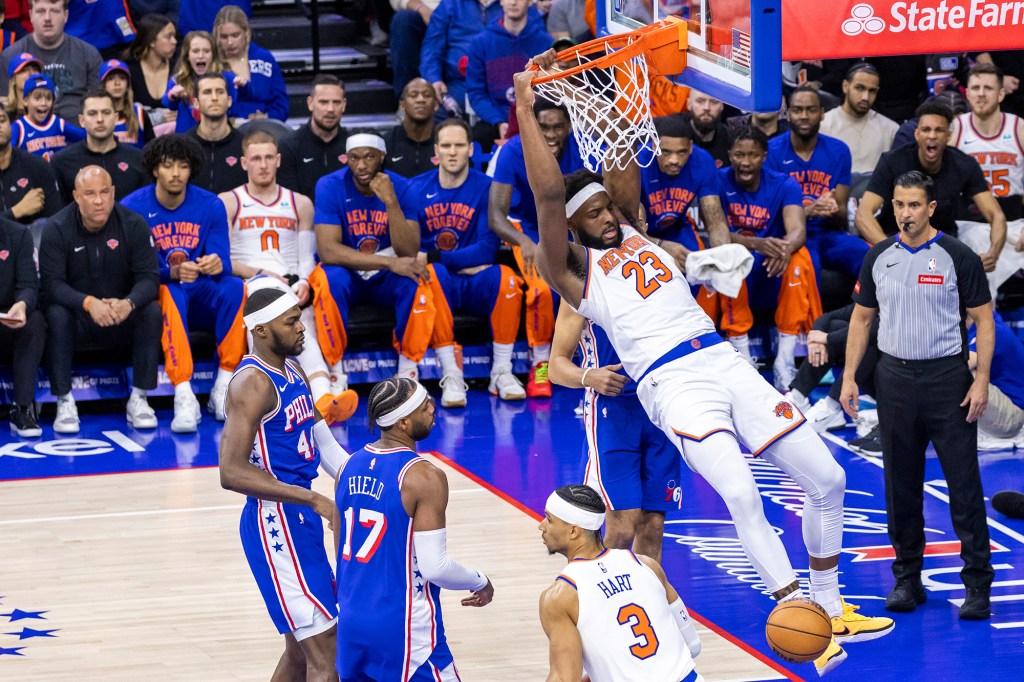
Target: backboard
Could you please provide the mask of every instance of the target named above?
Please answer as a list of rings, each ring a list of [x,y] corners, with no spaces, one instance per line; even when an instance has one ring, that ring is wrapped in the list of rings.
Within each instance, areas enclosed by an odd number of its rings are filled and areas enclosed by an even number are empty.
[[[678,84],[694,88],[746,111],[775,111],[781,106],[781,0],[596,0],[597,23],[600,36],[631,31],[669,16],[675,16],[688,22],[687,67],[679,74],[662,74]]]

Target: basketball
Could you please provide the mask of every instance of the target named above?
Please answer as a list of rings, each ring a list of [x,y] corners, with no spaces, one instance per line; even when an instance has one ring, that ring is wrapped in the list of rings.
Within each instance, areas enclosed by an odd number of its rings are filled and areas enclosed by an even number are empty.
[[[816,659],[824,652],[832,637],[832,626],[830,617],[820,605],[809,599],[804,598],[785,601],[776,606],[769,615],[766,626],[766,638],[771,649],[781,659],[795,663],[804,663]]]

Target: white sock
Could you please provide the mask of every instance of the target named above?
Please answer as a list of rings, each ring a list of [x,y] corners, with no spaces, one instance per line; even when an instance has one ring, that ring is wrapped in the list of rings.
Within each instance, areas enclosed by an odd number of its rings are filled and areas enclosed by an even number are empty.
[[[803,395],[800,391],[794,388],[790,388],[789,393],[795,402],[802,402],[808,399]]]
[[[225,385],[229,382],[233,374],[233,370],[227,370],[223,368],[218,368],[217,374],[215,380],[215,385],[219,387]]]
[[[551,344],[547,343],[548,344],[541,344],[536,346],[531,349],[531,353],[532,363],[534,366],[543,362],[547,362],[550,356]]]
[[[174,386],[175,398],[182,397],[195,397],[191,386],[190,381],[186,381]]]
[[[73,405],[75,404],[75,400],[72,393],[70,392],[58,397],[58,402],[63,403],[69,403]]]
[[[417,364],[413,361],[405,356],[400,354],[398,357],[398,365],[397,372],[399,376],[404,376],[415,375],[417,368]]]
[[[843,612],[839,586],[839,577],[838,566],[830,569],[820,570],[810,569],[810,589],[811,599],[821,605],[831,617],[841,616]]]
[[[454,351],[456,346],[452,345],[446,346],[434,349],[438,362],[441,367],[443,375],[457,375],[461,374],[456,361]]]
[[[147,400],[147,391],[133,386],[131,393],[131,397],[139,396],[143,400]]]
[[[754,362],[750,352],[749,336],[745,334],[738,336],[731,336],[727,337],[728,342],[753,366]]]
[[[493,343],[492,368],[506,365],[510,366],[512,362],[512,357],[514,344],[503,344]]]
[[[778,339],[778,345],[776,358],[776,362],[782,362],[789,366],[795,365],[795,350],[797,339],[796,335],[780,333]]]
[[[322,375],[318,375],[310,378],[310,388],[314,401],[327,394],[330,392],[330,383],[327,377]]]

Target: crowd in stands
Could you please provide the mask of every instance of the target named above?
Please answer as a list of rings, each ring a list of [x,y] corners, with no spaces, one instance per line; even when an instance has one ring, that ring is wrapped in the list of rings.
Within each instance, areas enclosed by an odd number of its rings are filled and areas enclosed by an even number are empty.
[[[506,401],[551,396],[547,367],[559,299],[536,272],[537,218],[514,115],[513,77],[534,53],[591,37],[583,0],[393,0],[374,4],[377,28],[389,31],[400,123],[387,131],[348,130],[344,83],[328,72],[315,75],[306,100],[309,120],[294,130],[272,134],[252,121],[290,117],[283,74],[272,53],[253,42],[248,4],[160,0],[130,2],[130,16],[121,0],[24,0],[6,3],[0,67],[0,347],[15,363],[12,429],[24,437],[40,434],[33,406],[37,368],[45,363],[57,403],[55,432],[76,433],[80,424],[70,385],[73,350],[81,344],[130,345],[133,369],[127,420],[137,429],[157,426],[148,398],[161,359],[175,390],[173,431],[194,432],[203,414],[191,386],[193,366],[189,330],[207,330],[215,336],[219,368],[207,408],[221,420],[227,381],[248,347],[240,312],[247,292],[265,286],[288,287],[304,304],[307,348],[300,359],[320,411],[333,422],[348,418],[356,404],[343,368],[349,309],[359,304],[393,311],[398,376],[413,377],[429,348],[442,368],[441,401],[448,408],[466,404],[467,392],[457,355],[453,313],[486,319],[493,340],[490,391]],[[820,431],[846,424],[834,395],[811,405],[807,396],[829,367],[842,362],[842,314],[823,312],[819,282],[837,272],[841,296],[848,296],[869,246],[898,232],[890,204],[893,178],[908,170],[923,170],[937,185],[936,227],[967,242],[982,258],[994,293],[1021,276],[1024,181],[1022,53],[965,54],[948,94],[929,96],[924,56],[785,65],[786,99],[776,112],[740,112],[695,89],[657,107],[661,152],[648,167],[605,179],[633,189],[627,210],[655,239],[679,245],[679,256],[732,241],[752,251],[756,265],[735,298],[695,287],[695,296],[732,344],[752,362],[749,334],[758,319],[777,328],[774,379]],[[584,167],[566,109],[540,100],[535,111],[550,148],[566,174]],[[1024,387],[992,380],[1009,400],[994,437],[1019,441],[1024,418]],[[512,346],[524,327],[531,368],[524,382],[512,373]],[[1013,334],[1001,337],[995,352],[1016,358]],[[800,338],[806,337],[809,360],[797,369]]]

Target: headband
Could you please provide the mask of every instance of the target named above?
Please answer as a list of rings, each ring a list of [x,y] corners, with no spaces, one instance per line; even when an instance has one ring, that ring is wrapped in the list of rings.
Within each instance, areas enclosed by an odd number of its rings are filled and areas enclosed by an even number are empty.
[[[387,153],[384,139],[378,135],[366,133],[360,133],[348,137],[346,143],[346,154],[353,149],[361,147],[367,147],[376,149],[383,153]]]
[[[416,382],[416,388],[412,395],[396,408],[376,419],[377,425],[381,427],[390,427],[397,423],[399,420],[408,416],[416,410],[424,401],[428,396],[427,390],[420,384]]]
[[[262,308],[243,317],[244,324],[249,330],[253,330],[256,326],[270,322],[289,310],[294,307],[299,305],[299,299],[289,291]]]
[[[607,191],[600,183],[592,182],[585,186],[572,197],[566,204],[566,219],[571,218],[580,207],[590,198],[595,195]]]
[[[565,522],[587,530],[599,530],[605,521],[605,514],[587,511],[576,506],[559,496],[556,492],[552,492],[545,503],[545,510],[553,516],[558,518]]]

